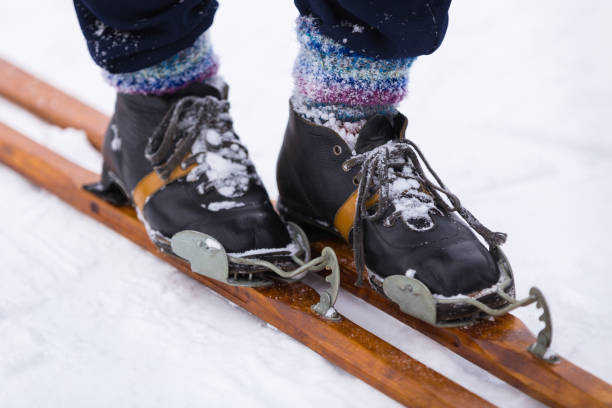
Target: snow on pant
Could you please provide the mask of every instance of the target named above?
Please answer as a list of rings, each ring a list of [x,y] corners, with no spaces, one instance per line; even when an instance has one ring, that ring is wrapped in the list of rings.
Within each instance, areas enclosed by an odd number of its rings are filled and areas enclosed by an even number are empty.
[[[215,0],[74,0],[76,13],[91,55],[94,61],[108,72],[113,73],[133,72],[158,64],[190,46],[211,26],[218,4]]]
[[[218,4],[217,0],[156,0],[136,1],[114,0],[74,0],[77,16],[91,55],[96,63],[110,73],[120,73],[133,72],[159,63],[189,47],[211,26]],[[294,0],[301,15],[311,15],[318,21],[320,32],[358,54],[381,58],[397,58],[416,57],[434,52],[440,45],[444,37],[448,23],[448,10],[451,0]]]

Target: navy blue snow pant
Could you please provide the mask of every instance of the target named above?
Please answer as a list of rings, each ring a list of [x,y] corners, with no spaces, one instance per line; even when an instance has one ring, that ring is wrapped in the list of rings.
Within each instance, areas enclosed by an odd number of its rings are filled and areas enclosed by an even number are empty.
[[[74,0],[76,12],[91,55],[96,63],[111,73],[132,72],[159,63],[192,44],[196,38],[211,26],[219,3],[215,0]],[[448,10],[451,0],[294,0],[301,15],[312,15],[317,19],[322,33],[361,54],[381,58],[414,57],[431,53],[439,47],[444,37],[448,23]],[[354,25],[363,26],[364,30],[358,35],[351,35]]]

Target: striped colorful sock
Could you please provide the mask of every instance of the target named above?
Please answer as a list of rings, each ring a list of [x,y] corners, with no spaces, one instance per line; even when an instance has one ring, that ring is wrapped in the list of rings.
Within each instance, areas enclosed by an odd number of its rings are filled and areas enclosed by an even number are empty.
[[[179,52],[173,56],[155,65],[134,72],[113,74],[104,70],[103,75],[108,83],[122,93],[135,94],[161,94],[173,92],[193,82],[205,80],[215,75],[218,70],[218,61],[216,56],[213,52],[211,43],[206,32],[195,41],[193,45]]]
[[[407,93],[408,77],[409,69],[415,58],[389,59],[379,59],[358,54],[320,33],[316,21],[311,17],[302,16],[297,19],[297,33],[300,49],[294,68],[294,92],[292,98],[292,104],[296,112],[306,119],[335,130],[353,148],[357,135],[368,118],[375,114],[392,112]],[[364,28],[356,26],[351,35],[358,35]]]

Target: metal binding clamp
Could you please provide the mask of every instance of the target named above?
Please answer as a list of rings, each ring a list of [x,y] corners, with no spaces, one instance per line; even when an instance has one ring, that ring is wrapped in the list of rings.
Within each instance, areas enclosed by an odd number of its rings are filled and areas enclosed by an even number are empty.
[[[384,293],[399,306],[402,311],[426,322],[439,327],[452,327],[468,325],[475,322],[474,320],[463,320],[448,322],[439,322],[437,316],[437,305],[441,304],[452,305],[464,305],[469,304],[477,309],[486,316],[498,317],[506,314],[515,309],[535,303],[537,307],[542,309],[542,314],[539,319],[544,322],[545,326],[538,334],[536,342],[527,349],[537,357],[551,363],[555,363],[559,361],[558,357],[549,351],[552,339],[552,323],[550,311],[543,294],[538,288],[532,287],[527,297],[518,300],[508,294],[507,290],[514,292],[514,286],[513,274],[509,262],[499,247],[494,247],[491,252],[500,269],[500,280],[491,293],[495,293],[506,301],[507,305],[498,309],[491,308],[478,300],[468,296],[461,296],[447,297],[431,294],[430,290],[419,280],[407,276],[395,275],[385,278],[382,285]]]
[[[291,238],[298,245],[299,250],[291,255],[291,259],[299,266],[291,271],[285,271],[272,263],[261,259],[249,258],[227,254],[221,243],[214,238],[202,232],[187,230],[178,232],[171,238],[171,248],[174,254],[190,263],[192,272],[232,285],[254,287],[270,285],[274,281],[266,277],[252,277],[269,271],[274,273],[283,280],[294,281],[298,280],[310,272],[317,272],[325,269],[331,272],[326,278],[330,288],[319,293],[320,299],[318,303],[312,306],[312,310],[327,320],[339,320],[340,316],[333,307],[338,295],[340,283],[340,271],[337,258],[333,250],[328,247],[324,248],[319,257],[310,260],[310,245],[305,234],[297,225],[290,223],[288,228]],[[247,273],[248,279],[240,281],[237,277],[238,273],[230,273],[229,264],[242,265],[249,267],[259,267],[261,271],[254,273]]]

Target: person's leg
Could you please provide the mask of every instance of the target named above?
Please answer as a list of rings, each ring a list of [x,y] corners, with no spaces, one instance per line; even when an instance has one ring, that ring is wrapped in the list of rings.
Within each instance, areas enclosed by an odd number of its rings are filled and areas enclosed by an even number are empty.
[[[213,0],[154,1],[76,0],[75,5],[81,26],[94,61],[103,68],[106,79],[117,91],[115,110],[105,136],[103,151],[104,158],[102,180],[87,189],[116,204],[130,204],[136,209],[153,243],[163,250],[173,252],[171,237],[183,232],[181,242],[197,244],[205,251],[209,242],[212,248],[222,248],[238,257],[264,258],[285,269],[295,265],[292,257],[299,252],[299,246],[294,245],[285,225],[274,210],[244,146],[233,129],[225,83],[216,75],[217,63],[205,32],[212,22],[217,3]],[[208,271],[216,278],[231,284],[260,285],[267,282],[266,267],[257,266],[246,259],[241,265],[230,263],[233,278],[223,270]],[[198,235],[192,231],[208,234],[212,239]]]
[[[125,1],[120,0],[74,0],[75,10],[92,58],[96,63],[107,71],[113,73],[133,72],[156,64],[172,56],[193,44],[195,40],[211,26],[218,4],[216,0],[184,0],[179,2],[172,0]]]
[[[295,88],[291,100],[290,115],[277,166],[277,179],[279,192],[278,209],[285,218],[330,232],[352,244],[357,271],[368,278],[373,287],[400,305],[403,310],[431,323],[464,323],[475,318],[477,311],[460,297],[431,310],[440,297],[471,296],[493,306],[503,305],[508,301],[493,293],[502,276],[497,266],[499,260],[481,244],[473,232],[478,232],[492,249],[505,240],[505,234],[490,232],[472,216],[435,176],[430,175],[420,150],[407,137],[407,119],[395,108],[407,93],[409,68],[416,57],[431,53],[440,46],[447,27],[449,1],[414,0],[406,1],[380,0],[295,0],[302,15],[298,18],[297,30],[300,49],[294,71]],[[511,282],[504,281],[502,287],[511,288]],[[459,221],[458,213],[466,222]]]
[[[186,0],[179,2],[172,0],[155,0],[139,2],[128,2],[117,0],[74,0],[75,8],[81,28],[93,60],[103,68],[106,80],[120,92],[125,93],[159,94],[171,92],[192,82],[208,78],[216,74],[218,66],[208,36],[204,33],[211,25],[218,5],[216,0]]]
[[[330,39],[341,44],[354,53],[379,59],[393,59],[415,57],[433,53],[443,41],[448,24],[448,12],[451,0],[426,1],[422,0],[375,0],[295,0],[296,5],[302,16],[309,16],[315,19],[321,33]]]
[[[294,0],[302,16],[297,20],[297,32],[300,50],[294,69],[295,90],[292,100],[294,109],[305,118],[334,129],[351,145],[366,119],[377,113],[390,113],[407,93],[409,68],[417,56],[432,53],[442,42],[448,22],[448,8],[451,0],[431,2],[413,0],[401,2],[386,0],[374,2],[359,0]]]

